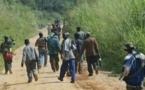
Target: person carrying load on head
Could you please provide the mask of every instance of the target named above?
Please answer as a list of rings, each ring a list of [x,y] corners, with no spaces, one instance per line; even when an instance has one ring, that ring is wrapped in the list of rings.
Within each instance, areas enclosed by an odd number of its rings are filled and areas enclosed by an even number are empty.
[[[5,69],[5,74],[7,74],[9,70],[10,74],[12,74],[12,63],[13,55],[12,48],[14,44],[15,46],[15,43],[14,39],[11,38],[12,37],[4,36],[4,42],[2,43],[0,49],[1,47],[1,51],[3,56]],[[10,38],[11,40],[8,39]]]

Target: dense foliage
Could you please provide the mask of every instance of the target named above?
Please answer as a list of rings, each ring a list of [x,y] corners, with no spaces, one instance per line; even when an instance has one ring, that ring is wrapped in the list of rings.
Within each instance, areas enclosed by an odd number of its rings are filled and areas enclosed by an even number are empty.
[[[29,8],[26,7],[21,5],[22,4],[14,4],[12,5],[8,3],[7,2],[6,0],[5,5],[1,0],[0,3],[0,44],[4,41],[3,36],[6,35],[11,36],[16,42],[16,44],[14,48],[12,49],[14,49],[19,46],[24,44],[23,43],[24,39],[29,38],[36,34],[36,23],[35,19],[36,20],[34,15]],[[3,60],[0,59],[0,68],[4,67],[3,66],[2,63]],[[34,33],[29,33],[32,32]]]
[[[135,46],[138,51],[143,51],[141,52],[145,53],[145,48],[144,50],[145,44],[144,42],[145,38],[145,34],[144,36],[145,30],[145,16],[144,18],[145,10],[145,0],[96,0],[92,3],[87,0],[83,0],[84,2],[83,4],[77,7],[73,10],[69,12],[66,15],[66,20],[68,20],[68,25],[67,30],[71,31],[73,34],[77,25],[78,26],[82,27],[82,30],[91,32],[93,36],[95,36],[97,39],[99,43],[100,50],[103,61],[103,68],[106,70],[114,70],[120,72],[122,65],[123,60],[126,53],[123,49],[123,47],[124,43],[129,41],[134,43]]]

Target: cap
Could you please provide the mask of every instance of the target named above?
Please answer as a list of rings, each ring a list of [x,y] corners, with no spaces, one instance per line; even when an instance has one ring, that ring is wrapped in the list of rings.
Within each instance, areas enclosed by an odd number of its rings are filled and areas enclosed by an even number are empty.
[[[4,39],[8,39],[8,35],[6,35],[5,34]]]
[[[125,45],[124,50],[129,49],[134,49],[134,47],[132,43],[133,42],[128,42],[124,45],[124,47]]]

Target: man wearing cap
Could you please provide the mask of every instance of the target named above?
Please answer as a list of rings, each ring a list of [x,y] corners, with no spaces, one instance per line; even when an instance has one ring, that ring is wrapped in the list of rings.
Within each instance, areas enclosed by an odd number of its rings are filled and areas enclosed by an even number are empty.
[[[82,48],[81,55],[82,55],[85,50],[86,52],[86,56],[88,69],[89,75],[87,76],[92,76],[93,74],[93,72],[92,65],[94,69],[96,74],[98,74],[98,68],[97,64],[99,59],[100,59],[100,56],[98,44],[95,38],[91,37],[90,33],[89,32],[87,33],[86,34],[87,39],[85,40]]]
[[[11,49],[14,44],[15,46],[15,42],[14,39],[13,39],[10,37],[11,40],[9,40],[9,36],[5,35],[7,36],[4,36],[4,42],[2,43],[0,48],[3,56],[5,69],[5,74],[7,74],[9,70],[10,74],[12,74],[12,69],[11,71],[12,65],[12,60],[13,56],[12,49]]]
[[[63,79],[68,68],[69,66],[71,77],[71,82],[69,83],[75,83],[76,78],[75,73],[75,57],[73,53],[73,49],[74,51],[76,49],[75,45],[72,44],[72,40],[70,39],[69,38],[69,34],[70,33],[66,32],[64,33],[63,34],[63,39],[64,39],[62,43],[62,56],[63,60],[60,71],[60,75],[58,79],[61,81],[63,81]]]
[[[141,53],[134,50],[135,49],[132,43],[130,42],[128,43],[126,43],[124,49],[128,54],[125,58],[124,61],[123,69],[122,70],[124,78],[122,79],[125,81],[126,85],[126,89],[129,90],[142,90],[142,87],[141,86],[144,78],[145,72],[144,66],[145,64],[145,55]]]
[[[25,43],[26,46],[25,46],[23,50],[23,53],[21,65],[22,68],[24,63],[25,63],[27,72],[28,79],[28,83],[32,82],[32,77],[33,75],[36,82],[38,79],[38,77],[36,73],[36,63],[38,60],[38,56],[34,47],[30,45],[30,43],[28,39],[25,39],[24,43]]]
[[[40,32],[39,35],[39,37],[36,41],[35,46],[39,47],[38,48],[39,55],[38,68],[41,69],[43,65],[44,62],[44,66],[47,66],[47,40],[44,36],[43,38],[43,33]]]

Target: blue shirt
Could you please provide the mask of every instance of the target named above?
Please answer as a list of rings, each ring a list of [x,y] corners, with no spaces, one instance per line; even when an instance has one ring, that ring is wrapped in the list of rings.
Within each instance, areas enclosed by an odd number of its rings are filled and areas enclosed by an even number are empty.
[[[138,74],[133,77],[125,78],[124,77],[124,81],[125,81],[127,85],[136,86],[137,86],[141,85],[144,78],[144,67],[143,69],[144,65],[144,61],[145,59],[143,54],[142,53],[138,53],[134,51],[132,54],[129,54],[125,57],[123,71],[125,76],[129,76],[133,75],[141,68],[142,68],[139,73],[136,73]]]

